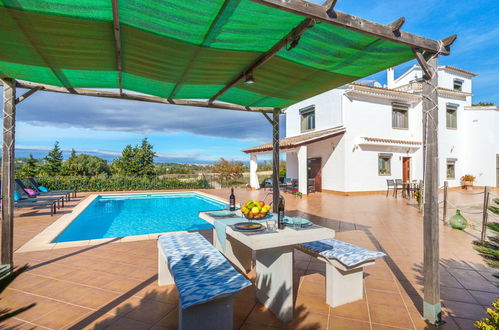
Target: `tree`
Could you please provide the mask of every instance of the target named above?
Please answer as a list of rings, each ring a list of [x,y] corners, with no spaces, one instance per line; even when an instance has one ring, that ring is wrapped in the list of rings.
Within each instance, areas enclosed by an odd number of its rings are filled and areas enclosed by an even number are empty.
[[[59,147],[59,143],[60,142],[56,141],[53,148],[52,149],[45,158],[46,163],[44,167],[44,171],[46,175],[52,176],[56,176],[60,174],[61,169],[63,160],[62,150]]]
[[[213,165],[213,171],[219,174],[221,182],[237,179],[242,177],[243,169],[243,163],[239,162],[230,162],[223,158],[221,158],[218,162]]]
[[[149,143],[147,138],[144,138],[140,146],[138,145],[134,146],[128,145],[123,149],[121,157],[115,160],[112,165],[113,171],[119,175],[141,176],[148,175],[155,175],[154,158],[156,154],[153,150],[153,146]]]
[[[156,153],[153,151],[153,147],[148,141],[147,137],[143,139],[141,144],[137,151],[136,156],[137,161],[139,165],[138,168],[138,175],[155,175],[154,157],[156,157]]]
[[[96,156],[84,154],[76,155],[75,149],[73,149],[70,157],[67,161],[63,163],[61,171],[62,175],[73,176],[95,176],[103,174],[107,175],[111,172],[106,160],[103,159]]]
[[[37,176],[39,172],[39,167],[38,160],[33,157],[30,153],[29,157],[24,163],[22,167],[19,171],[16,172],[16,176],[20,178],[28,178]]]
[[[474,106],[492,106],[495,104],[491,102],[483,102],[481,101],[475,104],[472,105]]]

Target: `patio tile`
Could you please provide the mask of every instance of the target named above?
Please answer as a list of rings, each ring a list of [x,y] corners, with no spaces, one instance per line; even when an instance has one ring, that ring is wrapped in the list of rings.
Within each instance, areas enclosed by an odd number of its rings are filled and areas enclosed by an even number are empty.
[[[373,278],[370,276],[364,278],[364,281],[366,289],[373,289],[377,290],[395,292],[399,292],[398,286],[394,280],[384,280],[376,278]]]
[[[452,317],[456,317],[475,320],[486,316],[485,308],[480,305],[466,303],[453,301],[444,301],[442,304],[443,308],[442,309],[449,313]]]
[[[369,313],[367,303],[365,299],[339,306],[334,308],[330,307],[330,315],[340,317],[358,320],[369,322]]]
[[[108,327],[105,329],[114,330],[145,330],[151,328],[150,324],[131,319],[125,317],[121,317],[123,318],[119,318],[116,322],[114,322]]]
[[[344,318],[336,316],[331,316],[329,320],[328,330],[342,330],[346,329],[365,330],[370,330],[371,328],[369,323],[357,320]]]
[[[441,290],[441,296],[442,300],[450,300],[454,301],[470,303],[475,304],[477,303],[476,299],[472,296],[468,290],[464,289],[446,287],[442,287]]]
[[[383,305],[375,304],[370,304],[369,307],[371,322],[395,327],[406,328],[412,328],[413,326],[412,322],[407,310],[404,306]]]
[[[138,307],[134,308],[130,313],[126,314],[126,318],[128,318],[147,323],[155,324],[163,318],[177,306],[169,304],[162,303],[152,300],[142,300]]]
[[[469,292],[478,303],[478,304],[483,305],[490,306],[493,301],[497,300],[499,296],[498,294],[480,291],[469,290]]]
[[[385,291],[381,291],[370,289],[366,289],[366,295],[369,306],[374,305],[399,306],[404,306],[404,301],[399,293]]]
[[[456,322],[460,329],[476,329],[476,327],[474,325],[475,320],[466,319],[454,317],[453,320]]]
[[[90,310],[85,308],[79,307],[72,305],[65,304],[40,317],[32,321],[34,324],[54,329],[58,329],[70,324],[76,319],[80,318],[91,312]]]
[[[178,307],[174,307],[169,313],[158,322],[155,326],[160,327],[164,329],[170,329],[174,330],[178,329]]]
[[[286,324],[286,328],[309,330],[310,329],[327,329],[328,325],[328,315],[320,314],[309,311],[300,312],[295,309],[295,315],[293,321]]]
[[[272,312],[265,307],[259,304],[257,304],[250,314],[247,319],[247,323],[255,325],[266,325],[270,327],[277,327],[277,328],[285,326]],[[246,324],[242,327],[249,329]]]

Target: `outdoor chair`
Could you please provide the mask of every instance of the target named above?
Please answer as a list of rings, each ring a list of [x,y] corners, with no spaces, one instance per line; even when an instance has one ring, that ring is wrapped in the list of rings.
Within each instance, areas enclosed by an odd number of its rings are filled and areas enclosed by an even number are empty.
[[[17,200],[19,201],[14,201],[14,207],[17,208],[35,207],[39,207],[43,206],[46,207],[50,207],[50,212],[52,217],[56,212],[57,205],[57,201],[43,200]]]
[[[19,190],[26,193],[30,197],[37,197],[42,196],[42,197],[46,196],[48,197],[53,196],[54,198],[58,196],[62,196],[64,200],[65,199],[69,201],[69,193],[55,192],[39,192],[27,187],[21,179],[15,179],[15,183]]]
[[[48,190],[47,193],[54,194],[67,194],[67,200],[69,201],[70,199],[71,193],[75,199],[76,197],[76,190],[71,189],[65,190],[49,190],[46,188]],[[39,188],[44,188],[44,187],[39,184],[36,179],[32,178],[28,178],[27,180],[34,190],[40,193],[44,193],[44,191]]]
[[[272,178],[266,178],[265,177],[263,186],[264,190],[271,189],[272,189],[273,185],[272,180]]]
[[[363,267],[374,264],[377,259],[386,255],[382,252],[368,250],[348,243],[333,239],[326,239],[317,241],[299,244],[294,247],[326,263],[326,303],[332,307],[337,307],[363,298]]]
[[[57,208],[64,207],[64,196],[58,196],[54,195],[50,196],[43,196],[28,188],[23,188],[18,182],[19,179],[15,179],[15,184],[16,192],[13,194],[20,194],[16,199],[16,196],[13,198],[17,201],[55,201],[57,204]]]
[[[404,184],[402,180],[403,179],[396,179],[395,182],[395,188],[394,194],[395,192],[395,197],[396,199],[398,195],[398,191],[401,191],[403,198],[405,195]]]
[[[286,192],[287,192],[291,185],[292,179],[290,178],[284,178],[282,183],[279,185],[281,189],[282,190]]]
[[[307,182],[307,189],[308,193],[314,192],[316,191],[315,188],[315,179],[311,178],[313,179],[308,179]]]
[[[392,193],[392,196],[395,196],[395,181],[392,179],[387,179],[387,189],[386,196],[387,198],[390,190],[390,188],[393,192]]]
[[[233,326],[233,298],[243,289],[252,284],[244,276],[237,272],[219,251],[197,232],[193,233],[186,233],[163,235],[158,237],[158,286],[175,284],[177,288],[179,297],[179,329],[210,329],[231,330]]]
[[[15,208],[38,207],[46,207],[46,206],[50,207],[50,212],[52,217],[56,212],[56,207],[57,201],[42,201],[38,200],[34,199],[36,200],[14,200],[14,206]],[[0,209],[2,206],[2,200],[0,197]]]

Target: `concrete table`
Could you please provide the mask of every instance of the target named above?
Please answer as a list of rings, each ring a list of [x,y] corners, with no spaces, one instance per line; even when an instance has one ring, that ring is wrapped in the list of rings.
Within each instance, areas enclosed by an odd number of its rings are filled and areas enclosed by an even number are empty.
[[[287,227],[274,233],[264,232],[242,232],[233,230],[230,226],[226,226],[226,251],[221,248],[217,237],[216,230],[213,230],[213,245],[237,267],[244,272],[251,271],[252,251],[256,251],[256,295],[258,300],[269,309],[283,322],[290,322],[293,318],[294,305],[293,288],[293,257],[294,245],[329,238],[333,238],[335,234],[334,230],[316,225],[297,230]],[[211,217],[208,212],[200,212],[198,216],[213,225],[216,219],[224,219]],[[241,223],[247,219],[241,218]]]

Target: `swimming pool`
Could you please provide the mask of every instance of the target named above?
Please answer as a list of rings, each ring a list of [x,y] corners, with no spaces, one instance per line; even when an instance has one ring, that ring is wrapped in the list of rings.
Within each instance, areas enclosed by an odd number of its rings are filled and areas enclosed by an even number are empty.
[[[226,208],[227,204],[200,194],[192,193],[141,194],[117,195],[98,195],[51,243],[132,236],[168,232],[208,229],[213,227],[197,216],[200,211],[218,210]]]

